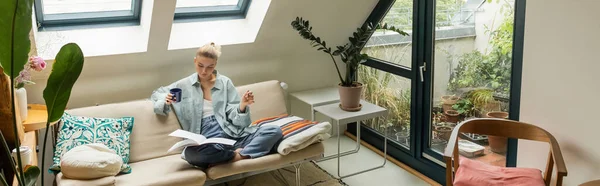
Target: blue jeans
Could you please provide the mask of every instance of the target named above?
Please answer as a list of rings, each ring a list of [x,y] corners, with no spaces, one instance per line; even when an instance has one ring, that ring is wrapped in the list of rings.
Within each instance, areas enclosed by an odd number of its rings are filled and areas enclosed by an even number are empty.
[[[282,139],[282,132],[279,126],[262,126],[254,133],[241,138],[233,138],[225,134],[215,120],[210,118],[204,118],[202,124],[203,135],[207,136],[207,138],[216,137],[221,137],[235,140],[237,141],[233,146],[229,146],[220,144],[209,144],[198,146],[190,146],[184,149],[184,158],[188,163],[205,169],[210,164],[222,163],[232,160],[235,156],[235,149],[239,148],[243,148],[239,155],[257,158],[271,153],[275,153],[278,146]]]

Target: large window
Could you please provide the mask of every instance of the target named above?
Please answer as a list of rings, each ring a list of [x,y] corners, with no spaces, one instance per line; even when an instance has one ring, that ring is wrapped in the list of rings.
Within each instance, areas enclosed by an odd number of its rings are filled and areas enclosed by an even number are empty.
[[[38,27],[42,27],[44,28],[86,25],[97,24],[139,24],[139,20],[141,5],[141,0],[35,0],[35,10]]]
[[[359,80],[367,85],[363,99],[388,109],[390,114],[386,117],[361,123],[363,140],[381,149],[383,138],[388,138],[388,153],[395,158],[412,167],[443,185],[445,181],[444,166],[441,153],[445,150],[450,134],[457,124],[468,119],[484,117],[500,117],[518,120],[523,41],[525,0],[504,0],[500,1],[478,0],[380,0],[365,23],[386,23],[401,28],[411,35],[406,36],[384,31],[375,32],[361,51],[372,57],[360,67]],[[498,166],[516,166],[516,140],[476,134],[460,133],[459,137],[459,151],[462,156]],[[347,131],[356,134],[355,127],[349,126]]]
[[[251,0],[177,0],[176,5],[175,16],[175,20],[189,19],[193,20],[212,19],[228,19],[245,18],[248,8],[250,4]]]

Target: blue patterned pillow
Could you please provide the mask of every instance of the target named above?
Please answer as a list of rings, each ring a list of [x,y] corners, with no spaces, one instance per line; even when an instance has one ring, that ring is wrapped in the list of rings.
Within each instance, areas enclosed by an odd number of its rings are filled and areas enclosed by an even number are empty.
[[[120,156],[122,157],[123,163],[120,172],[127,174],[131,172],[131,169],[128,163],[130,154],[130,138],[134,122],[134,117],[110,118],[98,118],[75,116],[69,114],[65,112],[61,118],[62,122],[58,135],[53,158],[54,162],[49,171],[56,173],[60,172],[60,160],[63,154],[77,146],[94,143],[102,143],[114,151]]]

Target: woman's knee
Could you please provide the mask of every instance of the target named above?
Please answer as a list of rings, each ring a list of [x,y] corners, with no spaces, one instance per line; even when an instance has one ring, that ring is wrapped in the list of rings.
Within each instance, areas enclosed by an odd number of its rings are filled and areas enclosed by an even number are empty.
[[[258,132],[259,132],[263,135],[268,135],[273,136],[277,138],[283,137],[281,128],[279,126],[269,125],[268,126],[264,126],[260,127]]]

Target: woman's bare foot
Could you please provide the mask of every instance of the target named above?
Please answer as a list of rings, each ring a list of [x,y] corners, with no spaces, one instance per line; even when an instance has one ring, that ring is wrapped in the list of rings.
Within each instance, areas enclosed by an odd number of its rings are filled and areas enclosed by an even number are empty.
[[[251,158],[248,156],[242,156],[240,153],[242,149],[243,148],[239,148],[234,151],[235,153],[235,155],[231,162],[241,161],[240,160]]]

